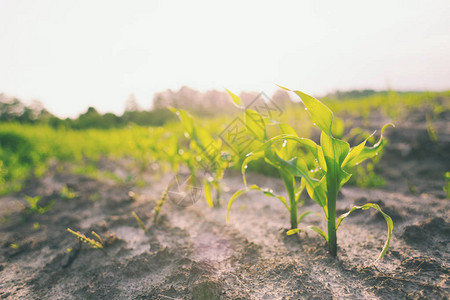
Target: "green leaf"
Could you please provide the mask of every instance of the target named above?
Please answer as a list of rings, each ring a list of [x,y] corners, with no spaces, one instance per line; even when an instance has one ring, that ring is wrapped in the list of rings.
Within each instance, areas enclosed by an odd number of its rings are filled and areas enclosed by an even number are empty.
[[[347,156],[343,162],[342,165],[343,168],[348,165],[353,166],[355,165],[355,162],[360,154],[364,148],[367,141],[373,134],[371,135],[358,145],[352,148]]]
[[[244,109],[244,105],[241,99],[236,95],[227,89],[226,88],[226,92],[230,95],[234,105],[238,107],[239,108]]]
[[[309,139],[305,138],[301,138],[297,136],[293,135],[289,135],[283,134],[274,137],[265,142],[265,143],[255,150],[255,152],[265,151],[267,149],[277,142],[286,140],[291,141],[293,141],[301,145],[306,147],[309,151],[311,151],[314,156],[314,157],[318,157],[318,150],[319,148],[317,144],[313,141]]]
[[[211,189],[211,184],[208,180],[204,180],[204,190],[205,196],[207,203],[210,207],[214,207],[212,196]]]
[[[297,134],[295,130],[289,125],[285,123],[280,123],[278,124],[280,129],[283,134],[297,136]]]
[[[253,110],[249,109],[245,109],[245,123],[247,130],[247,132],[257,140],[261,142],[265,142],[267,140],[267,136],[265,123],[262,116],[257,112]]]
[[[318,151],[317,153],[319,166],[321,167],[324,172],[327,172],[327,167],[323,151],[322,147],[318,147]]]
[[[298,221],[296,222],[301,223],[302,220],[307,216],[312,213],[314,212],[312,211],[308,210],[310,211],[306,211],[301,214],[298,218]]]
[[[215,149],[220,149],[221,147],[221,141],[220,139],[216,140],[213,139],[210,134],[208,130],[204,128],[195,126],[193,123],[195,132],[195,137],[194,141],[196,142],[198,147],[203,151],[204,151],[208,154],[208,151],[205,151],[206,149],[205,147],[210,144],[214,146]]]
[[[259,152],[255,153],[249,153],[243,162],[241,168],[241,172],[243,176],[243,181],[245,186],[247,186],[246,174],[246,170],[248,166],[248,164],[252,161],[260,159],[264,157],[264,152]]]
[[[230,199],[228,203],[227,209],[226,220],[227,224],[229,221],[229,213],[231,209],[233,202],[234,204],[235,199],[239,197],[241,195],[247,192],[247,189],[242,189],[235,192]]]
[[[392,219],[388,215],[383,212],[379,206],[379,205],[371,203],[368,203],[362,206],[355,206],[351,208],[348,212],[341,215],[337,220],[336,226],[336,230],[337,230],[341,223],[343,219],[345,219],[349,214],[355,210],[360,209],[365,210],[370,208],[374,208],[375,209],[381,213],[385,219],[388,226],[388,232],[386,241],[381,252],[376,260],[378,261],[379,260],[383,258],[387,251],[389,246],[392,233],[393,229],[393,224]]]
[[[182,110],[176,110],[176,113],[179,118],[181,121],[184,128],[186,132],[189,136],[190,138],[194,138],[195,134],[195,129],[193,120],[192,116],[187,113],[186,111]]]
[[[333,121],[332,128],[332,132],[333,136],[339,139],[341,139],[343,136],[345,129],[344,121],[342,119],[338,118],[334,118]]]
[[[328,216],[327,207],[327,185],[326,176],[323,176],[321,180],[313,185],[308,185],[306,186],[308,194],[317,204],[323,208],[325,213],[326,217]]]
[[[287,236],[295,234],[301,231],[301,229],[297,228],[289,230],[286,232],[286,235],[289,235]]]
[[[303,191],[306,187],[307,183],[305,178],[302,177],[301,180],[300,185],[296,187],[295,192],[296,202],[300,202],[300,196]]]
[[[307,228],[312,230],[316,232],[322,236],[328,244],[328,239],[327,235],[323,230],[318,227],[314,226],[308,226]]]
[[[349,179],[351,175],[343,170],[341,166],[343,162],[349,153],[350,147],[348,143],[334,138],[329,136],[322,131],[321,138],[321,145],[323,152],[327,168],[326,177],[328,190],[332,189],[337,192]]]
[[[237,198],[243,194],[249,191],[254,190],[260,191],[264,193],[264,195],[271,197],[274,197],[280,200],[287,209],[289,210],[286,200],[284,197],[274,194],[272,190],[266,188],[262,188],[256,185],[255,185],[250,186],[250,187],[236,191],[229,200],[227,210],[227,224],[229,221],[229,213],[231,209],[232,205]]]
[[[284,144],[283,142],[282,150],[281,154],[283,159],[289,159],[289,158],[294,156],[297,144],[295,142],[291,140],[285,140]],[[281,129],[282,134],[286,135],[297,136],[297,134],[295,131],[292,127],[285,123],[280,123],[279,125],[280,131]]]
[[[286,201],[286,199],[282,196],[281,196],[274,194],[272,190],[267,188],[262,188],[257,185],[251,185],[247,190],[247,191],[254,190],[260,191],[264,193],[264,195],[271,197],[274,197],[280,200],[288,210],[289,208]]]
[[[294,93],[298,95],[301,99],[307,110],[307,111],[315,125],[325,132],[328,136],[332,136],[332,130],[333,114],[331,110],[324,104],[320,101],[309,95],[295,89]],[[288,89],[280,87],[288,91],[292,91]]]
[[[384,147],[386,143],[386,141],[383,137],[384,132],[386,128],[390,126],[395,126],[391,123],[390,123],[383,126],[381,131],[381,135],[379,141],[372,147],[363,147],[363,149],[357,154],[359,155],[354,155],[344,162],[342,166],[348,169],[356,165],[369,158],[371,158],[377,155]],[[358,147],[362,146],[361,145],[361,144],[357,146]]]
[[[303,159],[299,159],[295,157],[288,161],[284,160],[278,156],[276,152],[267,149],[264,154],[266,159],[274,166],[278,169],[284,172],[289,172],[292,176],[303,177],[309,185],[314,185],[316,181],[315,179],[310,177],[309,172],[310,174],[308,167]],[[293,190],[294,194],[295,196],[295,192]]]

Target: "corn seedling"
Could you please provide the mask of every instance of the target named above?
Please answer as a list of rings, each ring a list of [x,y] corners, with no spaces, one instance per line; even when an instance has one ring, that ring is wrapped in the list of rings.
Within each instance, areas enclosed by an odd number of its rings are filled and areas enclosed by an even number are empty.
[[[229,213],[233,203],[238,197],[247,192],[253,190],[261,191],[267,196],[276,198],[281,201],[289,212],[290,218],[291,229],[297,228],[302,219],[312,212],[310,211],[304,212],[298,216],[298,206],[302,204],[300,196],[305,187],[306,182],[303,178],[299,183],[296,179],[297,174],[285,166],[283,163],[293,156],[296,150],[296,144],[289,140],[281,141],[282,143],[281,147],[266,147],[260,151],[258,151],[247,156],[242,165],[242,171],[244,182],[246,188],[239,190],[233,195],[229,201],[227,211],[227,223],[229,220]],[[263,158],[265,162],[277,169],[285,187],[288,197],[288,202],[284,196],[277,195],[270,189],[261,187],[257,185],[252,185],[248,188],[245,173],[249,162]],[[263,118],[257,111],[250,109],[245,109],[243,103],[239,97],[227,90],[235,105],[244,110],[244,119],[248,134],[258,142],[264,145],[269,141],[265,124],[273,121]],[[287,124],[279,123],[279,129],[284,134],[290,135],[295,135],[295,131]],[[274,146],[275,142],[270,144]],[[290,161],[293,165],[295,162]]]
[[[60,193],[60,197],[64,199],[73,199],[77,197],[78,197],[78,193],[77,193],[72,189],[67,186],[65,186],[61,189]]]
[[[294,91],[301,99],[313,122],[322,132],[319,146],[314,143],[311,148],[320,168],[317,173],[322,177],[319,179],[312,178],[304,167],[304,163],[296,164],[294,171],[300,176],[306,180],[306,185],[308,193],[312,199],[322,207],[327,221],[327,234],[319,228],[313,226],[310,228],[319,233],[328,243],[330,253],[333,257],[337,255],[337,239],[336,232],[341,223],[353,210],[373,208],[379,211],[386,220],[388,227],[387,239],[383,248],[377,260],[382,258],[385,254],[388,248],[393,228],[393,223],[391,218],[383,212],[377,204],[369,203],[362,206],[354,206],[346,213],[336,218],[336,207],[337,195],[342,186],[351,178],[350,169],[356,165],[367,159],[376,156],[384,148],[385,142],[383,135],[385,129],[393,124],[387,124],[382,127],[380,140],[372,147],[366,147],[366,140],[351,149],[347,142],[334,138],[332,134],[333,116],[332,112],[328,107],[318,100],[310,96],[299,91]],[[305,141],[299,140],[303,144]],[[294,229],[292,233],[299,229]],[[308,140],[308,143],[313,141]]]
[[[78,231],[76,232],[69,228],[67,228],[67,232],[68,231],[77,237],[80,241],[85,243],[89,245],[91,247],[95,249],[100,249],[103,251],[104,251],[103,244],[103,242],[99,235],[93,231],[91,232],[92,234],[97,240],[92,239],[85,236],[85,235]]]
[[[225,169],[228,167],[229,163],[230,155],[223,151],[222,139],[213,138],[209,132],[203,128],[199,127],[195,125],[192,116],[183,110],[170,109],[178,116],[181,121],[185,131],[185,136],[190,139],[189,150],[184,151],[181,155],[186,155],[189,159],[184,159],[195,181],[197,177],[197,173],[200,169],[210,174],[203,182],[206,201],[210,207],[220,207],[221,189],[220,182],[223,177]],[[215,201],[213,201],[212,193],[215,189]],[[196,186],[196,182],[194,182],[193,186]]]
[[[376,156],[383,148],[386,142],[383,138],[384,131],[391,123],[382,127],[380,140],[372,147],[366,146],[367,139],[353,148],[346,142],[332,136],[333,114],[328,107],[318,100],[299,91],[294,91],[301,99],[312,121],[321,131],[320,146],[310,139],[298,137],[293,130],[287,130],[282,134],[265,141],[261,147],[249,154],[243,163],[242,168],[243,178],[246,185],[245,171],[247,164],[251,161],[263,157],[281,171],[283,181],[298,177],[306,188],[309,195],[323,210],[327,221],[327,233],[316,226],[309,226],[309,228],[320,234],[327,242],[331,256],[337,256],[337,241],[336,232],[342,221],[352,212],[357,209],[363,209],[374,208],[382,214],[388,224],[388,231],[386,243],[377,259],[381,259],[385,254],[388,248],[393,228],[393,224],[391,218],[383,212],[377,204],[368,203],[362,206],[354,206],[346,213],[336,218],[336,209],[337,194],[341,188],[351,177],[350,169],[367,159]],[[287,141],[293,141],[306,148],[313,154],[313,162],[310,156],[301,157],[286,155],[274,146],[278,141],[283,141],[283,145],[287,145]],[[290,200],[295,200],[295,190],[287,189]],[[301,230],[296,228],[290,230],[287,234],[293,234]],[[312,170],[307,167],[313,163],[318,166]],[[236,197],[230,199],[229,208]],[[295,213],[291,213],[291,223],[295,224],[292,219]],[[263,125],[263,121],[258,121]]]
[[[28,209],[27,209],[29,214],[35,214],[33,213],[43,214],[48,211],[53,207],[54,203],[54,201],[51,201],[48,205],[44,206],[39,206],[38,204],[41,199],[41,198],[39,195],[34,197],[26,196],[25,197],[26,202],[27,200],[28,205]]]
[[[147,229],[146,228],[145,224],[143,222],[133,210],[132,215],[136,220],[139,225],[144,232],[146,232]]]

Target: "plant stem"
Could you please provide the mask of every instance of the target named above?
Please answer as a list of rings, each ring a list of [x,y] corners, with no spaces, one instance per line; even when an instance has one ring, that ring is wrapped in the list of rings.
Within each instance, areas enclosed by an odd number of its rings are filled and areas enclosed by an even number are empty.
[[[297,212],[297,204],[295,194],[295,178],[288,175],[283,172],[279,172],[283,180],[286,190],[288,194],[290,204],[289,208],[290,216],[291,229],[295,229],[298,227]]]
[[[336,224],[336,210],[337,192],[336,188],[332,185],[328,185],[328,189],[327,193],[328,203],[327,202],[328,214],[327,224],[328,230],[328,244],[330,253],[333,257],[337,257],[337,247]]]
[[[297,218],[297,207],[296,203],[293,203],[290,198],[290,217],[291,229],[296,229],[298,227]]]

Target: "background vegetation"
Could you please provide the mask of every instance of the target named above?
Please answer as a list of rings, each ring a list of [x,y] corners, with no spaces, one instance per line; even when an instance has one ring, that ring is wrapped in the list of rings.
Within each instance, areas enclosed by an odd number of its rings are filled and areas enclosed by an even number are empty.
[[[137,168],[142,171],[149,167],[162,171],[173,170],[187,166],[190,159],[201,160],[198,153],[189,158],[185,154],[190,152],[189,141],[183,134],[183,128],[176,115],[166,107],[184,108],[195,116],[196,127],[207,128],[213,138],[217,139],[241,112],[232,106],[231,102],[219,94],[193,95],[206,102],[198,106],[193,105],[192,90],[182,88],[179,92],[168,94],[161,93],[156,96],[155,108],[151,110],[141,110],[132,99],[127,102],[126,111],[120,116],[109,113],[102,114],[92,107],[75,119],[61,119],[53,115],[36,102],[30,105],[23,104],[19,99],[11,98],[1,95],[0,100],[0,194],[20,190],[27,178],[44,174],[52,162],[69,162],[73,167],[73,171],[99,177],[96,166],[101,158],[116,160],[124,158],[131,158],[132,164],[129,168]],[[337,114],[337,121],[340,125],[335,128],[334,135],[355,145],[371,134],[383,122],[395,122],[407,116],[409,111],[416,109],[427,109],[427,122],[431,139],[438,137],[433,137],[433,119],[440,114],[447,112],[449,108],[441,99],[450,97],[450,91],[442,92],[404,92],[363,90],[365,91],[336,92],[321,99]],[[278,106],[279,111],[275,119],[290,124],[299,135],[318,141],[318,130],[311,125],[302,105],[293,101],[284,92],[278,92],[269,100]],[[350,183],[367,187],[384,185],[384,180],[375,173],[378,158],[356,167],[355,172],[358,176],[354,176]],[[231,157],[231,167],[238,169],[243,157],[257,145],[251,145],[238,154],[224,144],[224,149]],[[274,169],[260,161],[252,164],[249,170],[273,176]],[[256,93],[242,93],[241,97],[246,105],[252,105],[252,101],[260,95]],[[113,174],[101,174],[117,180],[132,180],[117,177]],[[379,112],[379,120],[373,120],[373,112]],[[202,171],[199,164],[197,171]],[[303,151],[300,147],[297,151]]]

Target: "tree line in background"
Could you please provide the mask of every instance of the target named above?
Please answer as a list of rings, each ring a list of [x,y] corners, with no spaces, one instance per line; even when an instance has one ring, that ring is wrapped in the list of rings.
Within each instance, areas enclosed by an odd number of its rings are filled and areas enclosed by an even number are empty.
[[[18,122],[24,124],[46,124],[55,128],[61,127],[65,128],[78,129],[98,128],[103,129],[124,127],[132,123],[142,126],[161,126],[175,118],[174,114],[167,109],[170,106],[179,109],[185,109],[196,115],[209,116],[232,113],[236,110],[230,104],[227,93],[214,90],[203,93],[187,87],[183,87],[177,91],[168,90],[155,94],[153,101],[153,108],[148,110],[141,109],[133,94],[126,100],[124,113],[120,116],[112,113],[101,114],[93,107],[89,107],[86,112],[73,119],[69,118],[62,119],[52,114],[37,100],[28,105],[17,99],[0,94],[0,122]],[[378,93],[388,93],[386,92],[377,92],[373,90],[354,90],[345,92],[337,91],[326,96],[326,98],[341,100],[351,98],[361,98]],[[289,96],[284,90],[278,90],[269,99],[281,107],[292,101]],[[257,92],[243,92],[239,96],[247,105],[259,97],[267,98],[267,96]]]
[[[46,124],[52,127],[57,128],[85,129],[92,128],[104,129],[124,127],[132,123],[143,126],[161,126],[170,120],[175,119],[175,115],[166,108],[161,108],[149,110],[141,110],[134,99],[131,95],[127,103],[125,111],[121,116],[111,113],[100,114],[94,107],[89,107],[86,112],[81,114],[76,118],[68,118],[62,119],[52,114],[38,101],[34,101],[29,105],[25,104],[17,98],[11,98],[0,93],[0,122],[18,122],[22,124]]]

